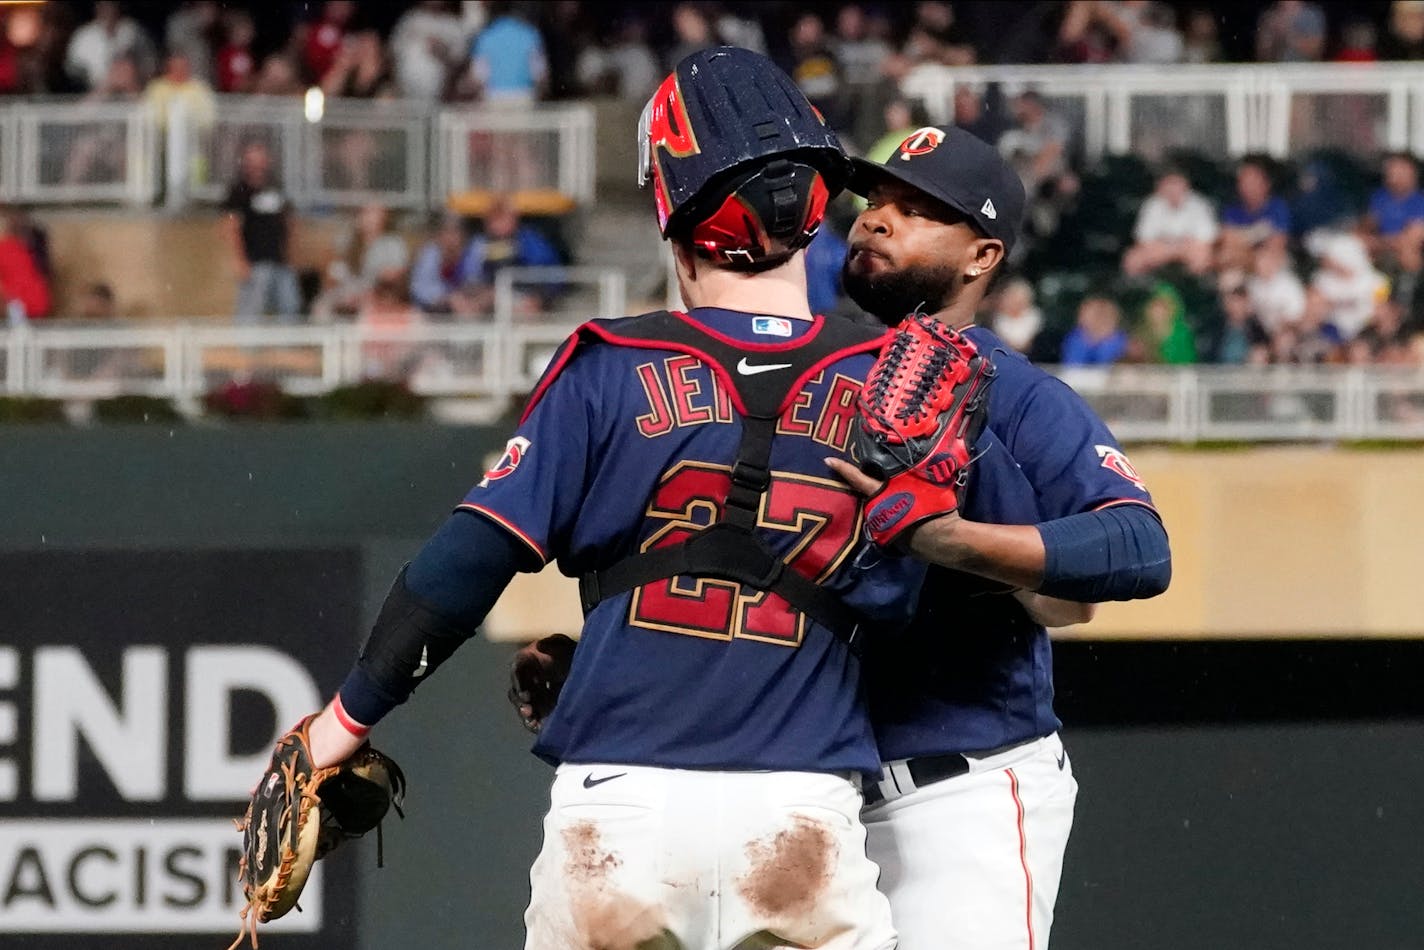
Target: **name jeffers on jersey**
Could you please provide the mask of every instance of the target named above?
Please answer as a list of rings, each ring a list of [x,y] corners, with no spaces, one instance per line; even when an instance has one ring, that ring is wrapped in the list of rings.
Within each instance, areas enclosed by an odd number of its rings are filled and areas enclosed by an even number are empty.
[[[700,360],[688,355],[676,355],[657,361],[640,364],[635,369],[639,385],[644,395],[647,411],[636,417],[637,431],[646,438],[664,436],[678,428],[714,423],[731,424],[735,412],[725,388],[714,373]],[[827,380],[824,370],[810,378],[778,422],[777,434],[806,437],[841,452],[847,450],[860,382],[838,373]]]

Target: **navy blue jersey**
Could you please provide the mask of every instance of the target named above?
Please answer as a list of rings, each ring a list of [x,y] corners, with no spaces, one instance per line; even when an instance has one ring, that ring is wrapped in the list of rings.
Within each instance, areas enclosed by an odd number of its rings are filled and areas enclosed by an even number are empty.
[[[581,642],[556,710],[542,728],[534,751],[552,762],[613,762],[681,768],[876,772],[879,760],[861,693],[859,663],[833,634],[795,611],[777,596],[723,581],[674,578],[603,600],[586,618]],[[551,370],[500,463],[468,495],[465,506],[498,522],[571,577],[608,566],[642,549],[676,543],[712,521],[727,490],[743,427],[727,390],[710,367],[691,355],[671,351],[592,342]],[[771,458],[774,477],[762,505],[757,532],[792,568],[838,592],[847,603],[880,623],[902,623],[908,619],[925,568],[906,560],[866,556],[859,497],[826,469],[826,456],[846,457],[856,395],[875,354],[864,352],[840,358],[812,376],[780,419]],[[748,357],[735,370],[745,375],[774,371],[777,353],[823,324],[701,308],[689,317],[743,345]]]
[[[869,644],[864,667],[878,742],[884,760],[990,749],[1054,732],[1061,725],[1053,709],[1052,656],[1047,630],[1033,622],[1005,585],[946,568],[929,568],[916,617],[903,637],[884,637]],[[962,515],[970,521],[1004,524],[1034,524],[1117,504],[1152,504],[1149,493],[1104,423],[1073,390],[1017,354],[987,329],[973,326],[966,333],[982,353],[989,354],[998,374],[990,390],[987,427],[975,447],[981,454],[972,468]]]

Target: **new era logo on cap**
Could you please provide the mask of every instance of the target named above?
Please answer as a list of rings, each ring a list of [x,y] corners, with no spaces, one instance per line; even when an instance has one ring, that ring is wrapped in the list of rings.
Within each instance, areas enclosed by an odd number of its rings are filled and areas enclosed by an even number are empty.
[[[991,199],[986,199],[980,210],[981,214],[992,220],[997,218],[997,211]]]

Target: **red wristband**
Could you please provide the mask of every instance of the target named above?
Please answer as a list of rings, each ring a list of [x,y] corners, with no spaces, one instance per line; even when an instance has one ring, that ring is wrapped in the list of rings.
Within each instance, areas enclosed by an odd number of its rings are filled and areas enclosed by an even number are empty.
[[[332,704],[334,715],[341,726],[353,736],[359,738],[364,738],[369,735],[371,728],[356,721],[346,712],[338,693]]]

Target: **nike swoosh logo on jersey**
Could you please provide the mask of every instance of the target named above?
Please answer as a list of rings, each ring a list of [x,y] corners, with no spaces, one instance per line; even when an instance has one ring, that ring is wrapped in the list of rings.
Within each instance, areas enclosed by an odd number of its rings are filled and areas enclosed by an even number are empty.
[[[426,674],[428,667],[428,647],[423,645],[421,654],[418,665],[412,674],[412,679],[418,679]]]
[[[791,368],[793,364],[771,364],[753,365],[748,363],[747,359],[744,356],[736,365],[737,372],[742,375],[749,376],[782,369]]]
[[[582,785],[586,789],[591,789],[597,786],[612,780],[626,776],[628,773],[619,773],[595,779],[590,772],[584,777]]]
[[[1064,769],[1066,762],[1066,750],[1065,750],[1059,754],[1056,759],[1059,771]]]

